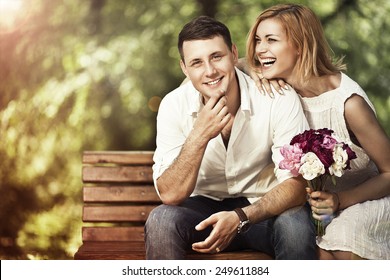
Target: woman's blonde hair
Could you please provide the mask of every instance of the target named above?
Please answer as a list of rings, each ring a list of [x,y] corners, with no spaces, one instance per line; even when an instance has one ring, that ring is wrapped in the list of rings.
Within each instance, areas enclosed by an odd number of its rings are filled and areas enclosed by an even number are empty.
[[[307,7],[295,4],[281,4],[270,7],[259,15],[249,33],[247,40],[247,51],[246,57],[248,65],[256,70],[260,65],[255,52],[256,42],[255,40],[258,26],[262,21],[272,18],[279,20],[287,35],[287,39],[297,48],[300,55],[294,69],[297,74],[297,82],[302,85],[312,76],[320,76],[337,73],[346,69],[345,63],[344,65],[341,59],[333,60],[333,53],[325,37],[321,23],[313,11]]]

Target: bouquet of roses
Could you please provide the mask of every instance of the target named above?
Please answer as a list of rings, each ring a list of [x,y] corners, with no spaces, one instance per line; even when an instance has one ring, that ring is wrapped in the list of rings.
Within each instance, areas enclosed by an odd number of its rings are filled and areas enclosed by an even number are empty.
[[[339,141],[332,135],[333,131],[329,129],[325,128],[316,130],[311,129],[297,135],[291,140],[290,145],[286,145],[279,150],[284,158],[279,164],[279,168],[289,170],[295,176],[302,175],[307,181],[310,188],[314,191],[324,191],[326,179],[330,176],[334,185],[336,183],[335,176],[340,177],[344,174],[345,170],[350,169],[350,161],[357,156],[346,143]],[[320,236],[324,234],[324,227],[321,221],[314,220],[317,226],[317,234]]]

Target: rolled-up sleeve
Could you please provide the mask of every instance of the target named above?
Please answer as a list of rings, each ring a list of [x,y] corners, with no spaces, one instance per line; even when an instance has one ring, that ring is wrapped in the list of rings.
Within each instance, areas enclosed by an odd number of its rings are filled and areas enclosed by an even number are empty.
[[[156,148],[153,159],[154,160],[153,171],[153,178],[155,187],[158,193],[157,180],[178,156],[185,142],[186,138],[183,125],[186,121],[186,119],[183,115],[183,107],[177,100],[175,97],[176,92],[172,92],[163,99],[160,105],[157,117],[157,129]]]
[[[289,172],[291,171],[279,169],[279,164],[283,158],[280,152],[280,150],[284,145],[289,144],[292,138],[296,135],[303,132],[304,130],[309,129],[308,123],[306,119],[297,93],[290,87],[290,90],[285,92],[285,95],[276,97],[279,99],[274,102],[273,115],[271,120],[273,129],[272,159],[275,165],[275,174],[279,182],[281,182],[294,176]]]

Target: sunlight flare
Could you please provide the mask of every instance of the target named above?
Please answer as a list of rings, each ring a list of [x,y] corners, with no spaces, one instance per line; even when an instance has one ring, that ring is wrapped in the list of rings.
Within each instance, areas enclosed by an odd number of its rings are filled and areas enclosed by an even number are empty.
[[[3,32],[8,32],[13,30],[23,22],[25,18],[25,5],[24,0],[0,0],[0,31]]]

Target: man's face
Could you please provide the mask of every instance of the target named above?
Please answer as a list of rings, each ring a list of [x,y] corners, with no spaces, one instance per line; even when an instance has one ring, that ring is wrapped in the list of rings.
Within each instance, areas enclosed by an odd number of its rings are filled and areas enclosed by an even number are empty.
[[[237,50],[235,46],[230,50],[221,36],[217,36],[211,39],[187,41],[183,42],[183,49],[184,61],[181,61],[181,67],[184,73],[192,82],[194,86],[204,97],[206,101],[212,96],[221,96],[221,90],[225,91],[227,95],[233,86],[237,82],[235,76],[235,71],[234,67],[238,58]]]

